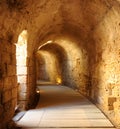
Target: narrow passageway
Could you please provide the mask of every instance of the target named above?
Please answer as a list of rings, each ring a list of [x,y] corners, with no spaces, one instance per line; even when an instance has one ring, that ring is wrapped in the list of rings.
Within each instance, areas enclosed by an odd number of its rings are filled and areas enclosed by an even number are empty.
[[[100,128],[98,129],[105,128],[114,128],[114,126],[112,124],[100,110],[93,104],[87,99],[81,95],[76,91],[72,89],[65,86],[58,85],[56,86],[52,85],[54,86],[48,85],[50,86],[38,86],[38,87],[40,91],[40,99],[36,109],[32,109],[27,111],[25,115],[17,122],[17,126],[22,127],[24,128],[22,129],[29,129],[48,128],[94,128]]]
[[[14,129],[15,125],[13,119],[17,119],[17,125],[25,129],[30,129],[63,128],[114,128],[114,126],[119,129],[120,129],[120,0],[0,0],[0,129]],[[40,100],[36,108],[34,110],[33,108],[37,101],[37,92],[37,85],[40,90]],[[101,109],[100,111],[97,107]]]

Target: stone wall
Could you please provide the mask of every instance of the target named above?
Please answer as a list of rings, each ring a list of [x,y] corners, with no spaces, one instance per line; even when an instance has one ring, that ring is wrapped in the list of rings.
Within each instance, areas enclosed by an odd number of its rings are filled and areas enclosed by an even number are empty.
[[[60,53],[64,53],[63,55],[61,54],[61,56],[60,57],[64,59],[60,62],[62,69],[63,84],[70,87],[74,89],[76,89],[81,93],[85,95],[87,95],[87,90],[89,74],[88,65],[88,54],[86,50],[82,45],[83,42],[80,37],[74,36],[69,33],[66,32],[65,34],[64,32],[64,36],[61,36],[55,39],[56,43],[62,47],[62,51]]]
[[[17,107],[17,93],[18,87],[17,83],[16,70],[16,58],[15,51],[16,49],[14,44],[12,44],[5,40],[1,40],[3,41],[0,41],[0,71],[0,128],[3,129],[5,125],[5,123],[9,121],[13,117],[15,110],[16,105]]]
[[[46,44],[40,46],[39,48],[42,48],[36,53],[40,56],[37,57],[37,60],[39,60],[39,64],[43,64],[38,67],[37,71],[37,74],[41,75],[43,77],[39,77],[42,79],[43,78],[44,81],[46,77],[50,77],[49,78],[47,81],[49,80],[55,83],[57,77],[61,79],[61,83],[64,85],[71,87],[71,88],[79,90],[79,92],[85,95],[89,92],[88,83],[89,78],[88,61],[88,56],[87,51],[83,48],[81,46],[81,42],[82,42],[78,37],[78,40],[75,39],[72,35],[64,34],[64,36],[62,35],[58,35],[58,37],[54,38],[54,42],[52,43],[47,43],[48,41],[43,42]],[[40,71],[40,67],[42,68]],[[42,59],[41,57],[42,55]]]
[[[15,44],[8,41],[7,40],[8,37],[2,37],[0,41],[0,128],[2,129],[7,128],[8,124],[12,119],[15,113],[15,111],[18,107],[21,110],[25,110],[30,108],[34,106],[36,94],[36,89],[35,85],[36,81],[35,76],[35,57],[26,57],[23,51],[25,50],[19,46],[19,47]],[[21,50],[20,51],[16,53],[17,49]],[[22,52],[22,56],[21,58],[21,54]],[[18,57],[20,57],[19,59],[18,61]]]
[[[61,81],[61,69],[60,64],[63,62],[59,62],[59,57],[58,59],[57,53],[54,53],[54,54],[48,51],[38,51],[36,55],[38,56],[36,56],[37,68],[37,72],[36,70],[37,74],[37,78],[38,80],[50,82],[54,84],[57,84],[57,79],[59,78]],[[55,51],[55,48],[54,49]]]
[[[16,45],[16,70],[18,71],[16,71],[18,86],[19,86],[18,91],[18,98],[19,110],[23,110],[25,109],[26,101],[27,101],[26,98],[27,94],[28,82],[27,83],[28,78],[27,63],[27,45],[23,43],[19,44],[18,42]]]
[[[94,39],[95,45],[94,47],[96,52],[94,56],[95,57],[90,57],[92,61],[91,60],[92,63],[90,64],[91,68],[91,77],[92,75],[91,82],[92,86],[91,87],[91,97],[102,109],[118,126],[120,123],[120,69],[119,71],[120,65],[120,30],[120,10],[119,12],[118,8],[112,8],[106,15],[103,19],[94,29],[93,35]]]
[[[77,89],[78,91],[84,95],[87,95],[87,92],[88,88],[87,90],[89,76],[88,65],[88,57],[87,52],[83,49],[81,50],[80,48],[77,52],[76,50],[77,49],[73,50],[70,52],[71,54],[72,55],[70,61],[69,59],[67,63],[68,65],[67,67],[69,76],[65,76],[67,77],[66,79],[69,87],[69,84],[73,89]]]
[[[16,44],[16,65],[17,73],[16,71],[18,84],[19,85],[18,92],[19,92],[18,95],[18,104],[19,110],[23,110],[31,108],[33,103],[34,103],[35,96],[36,92],[36,88],[35,83],[36,83],[35,76],[36,75],[35,72],[36,71],[35,62],[34,56],[28,57],[28,34],[27,30],[23,30],[20,34],[18,38],[18,42]]]
[[[28,70],[27,79],[28,77],[27,84],[28,82],[27,91],[27,102],[26,109],[33,108],[34,107],[36,102],[35,103],[36,97],[36,69],[35,56],[33,55],[32,57],[28,57],[27,72]]]

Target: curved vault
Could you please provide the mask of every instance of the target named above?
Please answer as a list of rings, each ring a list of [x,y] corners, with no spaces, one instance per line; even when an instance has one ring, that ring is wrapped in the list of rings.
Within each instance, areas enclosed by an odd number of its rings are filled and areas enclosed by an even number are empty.
[[[42,55],[42,56],[47,63],[46,62],[46,66],[50,67],[48,66],[54,62],[55,64],[53,65],[52,66],[53,69],[55,69],[59,70],[58,74],[61,79],[63,84],[69,86],[73,88],[79,88],[79,90],[85,94],[86,94],[86,85],[88,80],[87,80],[89,75],[88,70],[88,61],[87,52],[82,48],[81,48],[75,40],[72,40],[68,37],[60,38],[54,39],[54,42],[51,40],[48,41],[39,47],[37,53],[38,54]],[[54,74],[50,74],[51,76]],[[51,61],[52,63],[49,62]],[[48,55],[49,53],[49,57]],[[56,68],[55,66],[56,65]]]

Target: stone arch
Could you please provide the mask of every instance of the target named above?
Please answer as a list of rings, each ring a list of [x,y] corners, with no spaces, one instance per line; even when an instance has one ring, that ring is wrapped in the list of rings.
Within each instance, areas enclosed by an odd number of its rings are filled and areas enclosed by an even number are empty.
[[[57,83],[61,83],[65,82],[63,81],[64,79],[62,77],[62,73],[64,70],[63,64],[64,66],[66,59],[67,61],[67,55],[64,49],[65,48],[63,48],[57,44],[55,43],[48,43],[43,45],[42,45],[37,52],[37,56],[39,57],[39,55],[42,56],[43,60],[44,58],[44,63],[43,63],[45,70],[44,68],[44,73],[45,71],[47,72],[46,68],[47,70],[47,66],[48,68],[49,70],[48,70],[49,76],[48,74],[49,78],[49,82],[51,80],[55,80],[52,82]],[[52,75],[54,75],[50,77],[50,73],[53,73]],[[49,71],[50,69],[51,69],[51,72]],[[37,59],[39,59],[38,57]],[[50,65],[51,63],[52,65]],[[51,66],[51,68],[49,67]]]
[[[53,39],[55,40],[50,40],[46,41],[46,43],[41,45],[39,48],[41,50],[48,51],[52,53],[57,57],[59,64],[63,64],[60,66],[62,70],[62,78],[63,84],[71,87],[75,89],[77,88],[78,90],[80,87],[80,92],[84,94],[87,94],[88,91],[87,90],[89,76],[88,65],[88,60],[87,51],[82,47],[81,49],[80,44],[79,44],[74,40],[69,37],[65,37],[61,36],[60,38]],[[62,58],[64,59],[61,59]],[[63,63],[60,63],[61,62]]]

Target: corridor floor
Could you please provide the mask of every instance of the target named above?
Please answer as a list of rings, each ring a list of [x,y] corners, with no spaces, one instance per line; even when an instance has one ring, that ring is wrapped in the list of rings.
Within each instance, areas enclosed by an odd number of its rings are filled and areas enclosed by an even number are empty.
[[[113,129],[114,127],[112,124],[106,117],[97,107],[84,97],[77,92],[70,88],[63,86],[41,86],[37,87],[40,89],[40,99],[36,109],[28,110],[24,116],[16,123],[18,127],[19,126],[24,128],[21,129],[45,129],[54,128],[58,129],[63,128],[67,129],[70,128],[70,129],[79,128],[84,129],[89,128],[93,129],[92,128],[102,129],[105,128],[110,129],[108,128]]]

